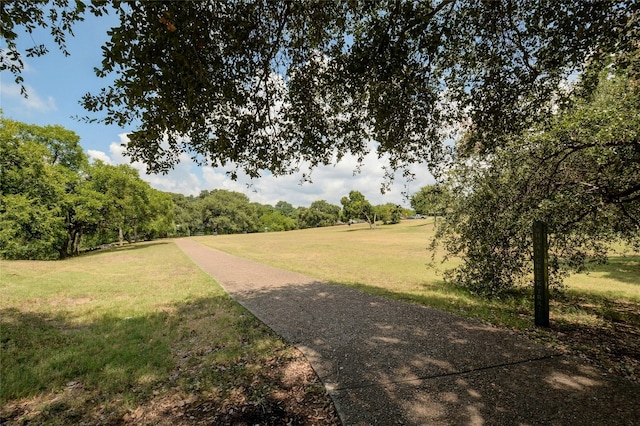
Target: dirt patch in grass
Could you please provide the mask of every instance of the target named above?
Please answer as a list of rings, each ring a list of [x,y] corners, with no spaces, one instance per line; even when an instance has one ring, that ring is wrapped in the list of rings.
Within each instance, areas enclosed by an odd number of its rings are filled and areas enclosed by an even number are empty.
[[[224,395],[205,392],[190,394],[175,389],[155,390],[150,398],[139,406],[125,409],[122,401],[112,400],[102,404],[98,403],[101,397],[99,393],[88,392],[81,383],[71,383],[62,391],[6,404],[0,411],[0,424],[12,425],[25,424],[83,424],[134,425],[147,424],[180,426],[191,425],[340,425],[339,419],[332,404],[308,363],[299,354],[297,359],[274,361],[268,368],[267,374],[259,378],[269,387],[258,399],[254,397],[254,388],[240,386],[225,390]],[[292,381],[281,379],[288,376]]]
[[[173,390],[166,391],[160,390],[154,391],[156,395],[134,410],[130,410],[116,421],[123,424],[196,425],[341,425],[334,408],[317,377],[302,354],[294,350],[288,350],[290,356],[270,360],[259,373],[248,383],[235,383],[228,388],[217,392],[199,392],[189,393]]]
[[[232,382],[228,388],[214,392],[204,391],[188,393],[175,382],[197,382],[200,368],[206,368],[205,362],[187,372],[178,366],[172,377],[171,382],[153,390],[147,399],[138,406],[126,408],[127,404],[117,398],[100,402],[101,396],[98,392],[89,392],[81,383],[71,382],[61,391],[6,404],[0,411],[0,424],[14,425],[23,424],[85,424],[130,425],[150,424],[171,426],[203,425],[341,425],[336,411],[318,378],[303,355],[295,349],[287,348],[281,357],[270,359],[251,380]]]
[[[339,425],[340,423],[334,408],[317,377],[304,357],[298,351],[290,351],[290,355],[285,359],[271,359],[254,379],[251,385],[255,386],[262,382],[266,389],[256,398],[255,388],[237,387],[230,391],[226,398],[209,398],[191,401],[185,408],[185,415],[192,424],[245,425]]]

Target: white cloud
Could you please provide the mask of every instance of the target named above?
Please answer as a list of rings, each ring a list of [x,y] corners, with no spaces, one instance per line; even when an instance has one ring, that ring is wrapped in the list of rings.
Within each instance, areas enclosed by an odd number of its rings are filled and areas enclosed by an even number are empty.
[[[251,192],[248,188],[252,181],[244,174],[239,171],[237,180],[233,180],[226,174],[226,170],[219,168],[205,167],[201,167],[201,170],[204,182],[205,189],[209,190],[214,189],[223,189],[231,191],[243,192],[247,194]]]
[[[101,151],[95,150],[88,150],[87,153],[88,157],[93,160],[99,160],[107,164],[112,164],[111,159],[107,154]]]
[[[404,198],[403,192],[415,192],[421,187],[435,181],[428,171],[425,165],[411,168],[415,175],[415,181],[407,182],[399,172],[389,191],[383,195],[380,190],[382,184],[384,180],[384,159],[378,159],[376,153],[371,153],[366,157],[359,173],[354,174],[358,161],[352,157],[346,157],[339,163],[334,166],[325,166],[315,169],[311,174],[311,182],[301,182],[302,174],[298,174],[276,177],[270,175],[251,181],[243,174],[239,174],[238,182],[232,183],[226,178],[221,170],[210,169],[207,173],[207,183],[211,184],[211,188],[220,188],[240,191],[245,193],[254,201],[266,204],[274,204],[280,200],[288,201],[295,206],[309,206],[313,201],[325,200],[333,204],[340,205],[340,199],[352,190],[361,191],[372,204],[396,203],[408,206],[408,201]],[[247,190],[247,184],[252,185]]]
[[[197,167],[187,155],[182,155],[178,164],[166,174],[147,174],[147,168],[145,164],[141,162],[135,162],[131,163],[129,159],[125,154],[125,146],[129,141],[126,133],[118,135],[120,140],[119,144],[114,142],[110,144],[108,157],[111,159],[113,164],[128,164],[139,172],[142,179],[146,181],[153,187],[162,191],[176,193],[181,193],[187,195],[198,195],[203,188],[202,186],[203,182],[197,175]]]
[[[394,203],[408,206],[408,202],[402,193],[415,193],[420,187],[434,182],[425,165],[416,165],[410,169],[415,175],[415,179],[408,183],[399,172],[389,191],[384,195],[379,191],[384,180],[385,159],[378,159],[374,152],[366,156],[359,173],[354,174],[357,164],[356,158],[347,156],[336,165],[319,167],[311,173],[311,182],[302,182],[302,173],[277,177],[266,173],[263,177],[251,180],[247,175],[239,171],[237,180],[231,180],[226,174],[226,169],[200,166],[196,164],[186,155],[182,155],[178,164],[165,175],[146,174],[146,166],[139,162],[131,163],[124,153],[128,139],[126,134],[119,134],[120,141],[111,143],[109,147],[109,153],[91,150],[88,153],[91,158],[100,159],[109,164],[129,164],[139,172],[142,179],[149,182],[151,186],[162,191],[192,195],[197,195],[203,190],[222,189],[244,193],[254,202],[274,205],[281,199],[294,205],[307,207],[314,201],[323,200],[340,206],[340,199],[352,190],[361,191],[372,204]],[[306,170],[302,164],[301,170]]]
[[[139,171],[142,179],[150,183],[151,186],[162,191],[174,193],[181,193],[187,195],[198,195],[202,189],[202,183],[196,174],[193,169],[194,165],[189,161],[184,161],[189,159],[185,156],[179,164],[173,169],[166,174],[146,174],[146,166],[142,165],[134,165]]]
[[[28,111],[42,113],[57,111],[57,106],[54,97],[48,96],[46,99],[41,97],[33,87],[29,85],[25,85],[28,97],[26,98],[20,93],[20,86],[14,83],[4,84],[3,82],[2,87],[2,96],[17,101],[21,108]]]

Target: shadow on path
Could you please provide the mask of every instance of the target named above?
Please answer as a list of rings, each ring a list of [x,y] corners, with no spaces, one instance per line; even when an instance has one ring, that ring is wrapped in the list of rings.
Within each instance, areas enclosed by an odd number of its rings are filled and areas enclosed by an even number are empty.
[[[301,349],[329,391],[345,425],[436,424],[594,424],[635,424],[640,417],[640,408],[637,403],[640,387],[630,382],[603,376],[595,370],[512,333],[430,308],[373,296],[345,287],[323,283],[301,275],[269,267],[223,253],[184,239],[175,241],[202,269],[209,273],[236,299],[273,330]]]

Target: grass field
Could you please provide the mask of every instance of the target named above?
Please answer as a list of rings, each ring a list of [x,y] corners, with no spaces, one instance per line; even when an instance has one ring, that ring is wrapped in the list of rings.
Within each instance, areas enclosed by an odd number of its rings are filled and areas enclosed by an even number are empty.
[[[371,231],[366,224],[302,230],[290,232],[196,237],[198,241],[215,248],[263,263],[299,272],[337,284],[348,285],[371,293],[427,305],[485,322],[519,330],[537,339],[589,358],[601,367],[637,381],[640,370],[640,254],[613,257],[608,265],[598,265],[588,274],[574,275],[568,279],[566,291],[552,295],[551,308],[552,327],[547,330],[533,327],[533,297],[530,289],[523,289],[504,298],[488,301],[474,296],[462,290],[446,286],[442,279],[442,270],[455,265],[455,260],[442,264],[443,252],[432,253],[427,248],[435,231],[432,220],[407,220],[397,225],[379,226]]]
[[[233,423],[231,412],[249,416],[251,410],[280,410],[291,418],[326,407],[328,397],[300,353],[285,343],[228,296],[211,278],[199,269],[171,242],[159,242],[135,245],[58,262],[18,261],[0,261],[0,424],[212,424]]]
[[[172,242],[163,241],[127,246],[58,262],[0,261],[0,424],[216,424],[251,423],[251,413],[273,413],[283,419],[303,419],[321,412],[325,417],[313,419],[314,424],[335,424],[336,419],[321,385],[298,351],[290,347],[225,294],[219,286],[192,263]],[[435,253],[435,266],[427,247],[435,228],[430,220],[415,220],[369,230],[367,224],[275,233],[195,237],[199,242],[238,255],[372,293],[428,305],[524,333],[535,339],[579,355],[607,371],[638,381],[640,366],[640,256],[617,257],[586,275],[571,276],[565,293],[552,295],[551,329],[533,328],[532,295],[527,289],[498,300],[487,301],[443,284],[441,270],[455,263],[439,264],[442,253]]]

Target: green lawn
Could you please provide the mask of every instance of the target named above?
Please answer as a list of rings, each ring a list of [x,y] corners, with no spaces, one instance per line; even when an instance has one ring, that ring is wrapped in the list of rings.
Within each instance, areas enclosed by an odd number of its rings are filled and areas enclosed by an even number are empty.
[[[427,248],[435,231],[432,219],[420,220],[408,220],[396,225],[379,226],[371,231],[366,224],[302,230],[289,232],[196,237],[198,241],[215,248],[260,262],[302,273],[334,283],[352,286],[364,291],[427,305],[485,322],[516,329],[559,347],[595,358],[594,362],[636,381],[640,367],[639,363],[640,341],[637,337],[640,329],[640,255],[615,255],[607,265],[595,266],[589,273],[571,276],[567,281],[567,287],[563,294],[553,293],[551,305],[551,330],[533,328],[533,301],[531,289],[522,289],[506,297],[489,301],[477,297],[459,289],[446,286],[442,279],[442,270],[455,265],[455,259],[442,264],[443,252],[432,253]],[[601,342],[592,336],[604,336]]]
[[[199,269],[171,242],[156,242],[130,246],[56,262],[22,261],[0,261],[0,423],[65,424],[129,423],[172,424],[192,408],[194,413],[211,417],[198,420],[213,423],[224,406],[269,405],[281,384],[279,375],[290,362],[299,363],[302,355],[285,343],[228,296],[211,278]],[[326,398],[318,383],[308,383],[302,391],[312,399]]]
[[[300,355],[226,295],[214,281],[195,266],[173,243],[163,241],[127,246],[57,262],[0,261],[0,423],[15,424],[133,423],[174,424],[185,415],[202,416],[199,421],[212,423],[229,407],[274,407],[300,399],[297,410],[323,408],[328,401],[317,381],[301,382],[294,399],[281,380],[288,365],[304,362]],[[552,296],[551,329],[533,328],[533,305],[530,291],[526,289],[499,300],[486,301],[443,283],[440,270],[455,263],[441,264],[442,253],[435,253],[435,264],[427,247],[434,230],[431,220],[415,220],[369,230],[367,225],[340,226],[290,232],[194,237],[198,241],[234,254],[368,292],[427,305],[522,332],[538,340],[582,356],[610,372],[637,381],[640,369],[640,256],[616,257],[607,265],[598,266],[589,274],[570,277],[566,292]]]
[[[457,264],[454,259],[442,264],[443,252],[432,253],[427,247],[435,231],[432,219],[420,220],[408,220],[396,225],[379,226],[371,231],[366,224],[312,229],[289,232],[196,237],[198,241],[215,248],[260,262],[306,274],[334,283],[350,285],[371,292],[414,301],[485,320],[519,328],[526,328],[531,324],[530,313],[533,308],[530,291],[524,290],[510,298],[489,302],[475,297],[457,289],[445,286],[442,277],[442,271]],[[596,266],[590,273],[571,276],[567,281],[567,294],[608,298],[636,304],[640,303],[640,255],[626,257],[614,257],[609,264]]]

